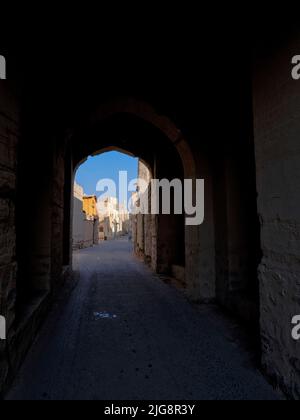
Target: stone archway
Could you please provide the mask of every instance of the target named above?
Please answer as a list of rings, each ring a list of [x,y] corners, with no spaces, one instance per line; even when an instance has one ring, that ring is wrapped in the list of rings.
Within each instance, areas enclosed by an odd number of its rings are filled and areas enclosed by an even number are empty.
[[[170,146],[175,150],[181,162],[183,170],[183,178],[195,180],[197,176],[196,163],[190,146],[180,129],[167,117],[159,114],[152,106],[145,102],[132,98],[117,98],[101,105],[84,121],[80,123],[81,140],[90,127],[103,124],[118,115],[133,116],[138,121],[143,121],[158,130],[170,142]],[[185,282],[190,291],[190,295],[198,299],[194,291],[199,287],[194,285],[200,281],[194,277],[198,275],[198,270],[194,269],[191,264],[193,256],[199,251],[196,242],[198,227],[183,226],[183,250],[184,256],[183,261],[186,261],[185,268]],[[95,155],[113,150],[117,150],[124,152],[125,149],[115,146],[101,146],[89,150],[89,155]],[[83,156],[78,156],[74,163],[75,167],[84,162],[87,153]],[[136,154],[126,149],[127,154],[135,155]],[[154,263],[153,268],[158,266]],[[140,159],[144,162],[147,160]],[[76,130],[73,134],[76,135]],[[164,246],[166,247],[166,240]]]
[[[119,98],[115,100],[99,106],[95,112],[90,117],[87,123],[89,126],[105,120],[116,114],[131,114],[151,124],[158,129],[172,142],[180,156],[184,167],[185,178],[196,178],[196,164],[192,152],[188,143],[182,133],[168,117],[159,115],[153,107],[147,103],[133,98]]]

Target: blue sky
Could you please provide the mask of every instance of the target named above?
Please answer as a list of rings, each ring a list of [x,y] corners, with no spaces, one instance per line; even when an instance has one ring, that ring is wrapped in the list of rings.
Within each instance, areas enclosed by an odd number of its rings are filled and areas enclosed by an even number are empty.
[[[117,152],[108,152],[94,157],[89,157],[87,161],[78,168],[76,175],[76,182],[84,188],[85,195],[96,195],[98,198],[101,193],[96,191],[96,187],[99,180],[108,178],[114,180],[118,188],[119,171],[128,171],[128,180],[130,181],[137,178],[138,174],[138,158],[133,158],[127,155]]]

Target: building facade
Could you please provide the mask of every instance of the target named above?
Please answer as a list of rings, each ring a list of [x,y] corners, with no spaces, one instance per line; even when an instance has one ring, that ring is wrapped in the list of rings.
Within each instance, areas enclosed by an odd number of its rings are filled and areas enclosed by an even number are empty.
[[[97,203],[97,212],[99,216],[99,224],[100,240],[111,240],[116,238],[122,236],[129,234],[129,230],[130,226],[129,221],[129,214],[127,210],[124,205],[120,205],[117,198],[113,197],[107,197]]]
[[[85,196],[83,188],[76,183],[74,185],[73,224],[73,249],[75,250],[90,247],[99,243],[99,219],[97,211],[97,198],[94,196]]]

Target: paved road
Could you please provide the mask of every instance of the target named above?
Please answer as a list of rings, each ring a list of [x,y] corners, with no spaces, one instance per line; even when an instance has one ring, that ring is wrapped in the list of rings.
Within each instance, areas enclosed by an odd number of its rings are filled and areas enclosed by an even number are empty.
[[[165,284],[132,255],[129,242],[124,240],[105,243],[91,249],[80,251],[75,254],[75,266],[80,273],[78,282],[72,293],[66,293],[54,307],[27,358],[8,396],[7,400],[72,400],[76,399],[99,400],[131,400],[150,399],[156,400],[243,399],[275,399],[276,395],[254,366],[250,356],[236,338],[235,327],[230,321],[224,319],[213,307],[191,305],[181,292]]]

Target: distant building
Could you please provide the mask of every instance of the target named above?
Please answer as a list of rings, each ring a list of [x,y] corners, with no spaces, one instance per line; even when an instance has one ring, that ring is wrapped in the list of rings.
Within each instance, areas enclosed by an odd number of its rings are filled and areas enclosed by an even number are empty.
[[[125,206],[121,204],[119,205],[117,198],[111,197],[106,197],[106,198],[98,202],[97,207],[99,218],[99,224],[100,240],[109,240],[125,235],[129,234],[130,227],[129,214]]]
[[[82,187],[75,183],[74,186],[74,191],[73,222],[73,249],[80,249],[90,247],[94,245],[99,243],[99,219],[97,211],[97,196],[85,196],[84,191]]]
[[[84,194],[83,199],[83,211],[85,212],[87,220],[91,220],[98,219],[97,202],[97,197],[95,196],[85,196]]]
[[[73,211],[73,248],[76,249],[83,248],[84,242],[84,224],[85,216],[83,212],[83,200],[84,192],[82,187],[76,183],[74,184]]]

